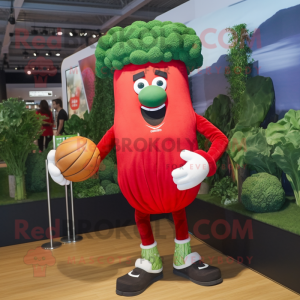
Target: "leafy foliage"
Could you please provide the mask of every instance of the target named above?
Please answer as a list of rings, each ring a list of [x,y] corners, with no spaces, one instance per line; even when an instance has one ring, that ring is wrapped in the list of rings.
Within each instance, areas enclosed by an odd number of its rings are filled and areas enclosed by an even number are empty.
[[[215,183],[214,187],[210,190],[210,195],[215,195],[221,197],[221,203],[225,205],[229,202],[229,203],[233,203],[237,202],[238,198],[238,192],[236,184],[235,184],[229,176],[223,178],[219,181]]]
[[[285,201],[285,193],[278,178],[274,176],[267,173],[257,173],[246,179],[242,187],[242,191],[241,200],[247,210],[258,212],[271,212],[278,211],[283,205]]]
[[[48,117],[42,116],[37,117],[35,111],[28,110],[24,101],[20,101],[14,97],[0,103],[0,151],[2,159],[5,161],[8,167],[8,171],[9,175],[15,175],[17,184],[16,184],[15,200],[21,200],[26,198],[24,174],[25,174],[25,164],[28,154],[34,150],[38,149],[33,142],[38,139],[42,132],[41,125],[42,127],[43,121]]]
[[[227,137],[231,129],[231,102],[229,97],[221,94],[214,98],[213,103],[213,104],[208,107],[204,115],[204,117],[208,120],[220,130],[221,130]]]
[[[95,87],[95,95],[90,115],[89,124],[90,122],[90,139],[97,145],[101,139],[109,129],[113,126],[114,122],[114,100],[113,79],[100,79],[96,76]],[[115,164],[117,162],[116,157],[116,151],[114,146],[111,152],[106,156],[111,159],[112,159]]]
[[[46,182],[46,178],[45,161],[49,152],[49,151],[53,149],[53,141],[51,141],[48,145],[47,149],[41,153],[38,152],[34,153],[29,153],[25,164],[26,170],[25,182],[26,186],[26,191],[35,192],[45,192],[47,189]]]
[[[246,84],[245,91],[241,97],[242,110],[240,113],[238,122],[235,127],[230,133],[230,137],[236,132],[241,130],[245,131],[246,129],[249,130],[254,127],[254,128],[258,128],[265,118],[269,110],[275,99],[275,94],[272,79],[268,77],[258,76],[249,79]]]
[[[112,182],[113,180],[113,175],[115,168],[115,166],[112,160],[105,158],[101,163],[99,169],[99,179],[101,183],[104,180],[108,180]]]
[[[249,42],[253,32],[249,32],[246,24],[240,24],[227,29],[230,34],[229,42],[231,45],[228,51],[228,55],[227,59],[229,66],[225,74],[226,77],[230,85],[228,89],[228,93],[231,98],[234,102],[233,109],[233,119],[235,124],[237,124],[239,119],[240,114],[243,108],[242,101],[242,96],[245,91],[246,87],[246,83],[248,78],[248,73],[249,64],[255,60],[249,58],[251,58],[252,49],[246,44]]]
[[[101,186],[105,189],[107,185],[111,184],[112,182],[109,180],[105,180],[101,181]]]
[[[212,106],[209,106],[204,115],[204,117],[219,129],[227,136],[229,134],[231,127],[231,102],[229,97],[221,94],[214,98]],[[219,181],[226,175],[227,171],[227,153],[224,153],[221,158],[217,162],[217,172],[213,176],[205,178],[205,181],[211,186],[213,186],[215,182]],[[198,148],[207,151],[212,143],[197,131]]]
[[[115,183],[118,184],[118,171],[116,168],[113,173],[113,178]]]
[[[291,109],[285,114],[284,118],[276,123],[270,123],[266,130],[266,136],[268,144],[273,145],[275,149],[272,157],[280,169],[281,168],[286,174],[287,178],[291,184],[294,192],[297,204],[300,206],[300,137],[300,110],[296,111]]]
[[[71,135],[79,133],[80,136],[84,137],[89,138],[90,134],[90,125],[89,118],[90,120],[90,115],[87,110],[83,115],[83,119],[81,118],[77,115],[73,114],[70,119],[66,121],[64,126],[66,134],[69,135]]]
[[[274,146],[268,145],[266,137],[265,130],[261,128],[253,128],[250,130],[244,129],[244,131],[239,131],[235,133],[229,143],[228,150],[230,157],[241,167],[245,166],[245,164],[250,166],[259,173],[260,172],[265,172],[275,176],[280,179],[281,177],[281,170],[276,164],[271,155],[274,150]]]
[[[118,185],[114,183],[111,183],[107,185],[105,191],[107,195],[115,194],[120,193],[120,189]]]
[[[73,188],[74,196],[77,198],[86,198],[91,197],[100,196],[105,194],[105,191],[102,186],[100,186],[99,180],[94,178],[90,178],[86,180],[81,182],[77,182],[73,183]]]

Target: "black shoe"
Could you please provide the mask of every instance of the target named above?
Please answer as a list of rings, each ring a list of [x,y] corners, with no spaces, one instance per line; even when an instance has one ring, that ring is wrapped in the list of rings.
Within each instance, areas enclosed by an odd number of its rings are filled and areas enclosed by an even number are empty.
[[[120,277],[117,279],[116,288],[116,293],[117,295],[126,296],[135,296],[140,294],[144,292],[150,285],[159,280],[163,278],[163,273],[162,268],[159,273],[150,273],[143,269],[138,267],[137,267],[132,270],[132,271],[125,275]]]
[[[198,260],[189,266],[181,269],[177,269],[173,266],[173,272],[174,274],[190,280],[191,281],[199,285],[206,286],[210,286],[222,283],[223,279],[222,280],[220,269],[216,267],[210,266],[204,263],[200,260]]]

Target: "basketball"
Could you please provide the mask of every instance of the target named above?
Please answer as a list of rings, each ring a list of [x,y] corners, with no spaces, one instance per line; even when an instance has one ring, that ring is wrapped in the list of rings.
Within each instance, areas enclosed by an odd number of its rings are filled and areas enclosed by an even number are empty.
[[[77,137],[68,138],[59,145],[56,150],[55,157],[55,163],[56,167],[60,170],[63,176],[68,180],[74,182],[78,182],[83,181],[89,178],[94,175],[97,171],[99,167],[101,159],[99,150],[94,142],[84,137],[77,136]]]

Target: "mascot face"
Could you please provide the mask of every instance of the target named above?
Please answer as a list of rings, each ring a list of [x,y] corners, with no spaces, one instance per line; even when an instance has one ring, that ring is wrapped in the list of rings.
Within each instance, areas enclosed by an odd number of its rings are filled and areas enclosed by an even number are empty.
[[[116,121],[122,120],[128,122],[140,123],[140,125],[146,123],[151,126],[157,126],[161,124],[165,121],[176,121],[176,118],[185,111],[192,109],[191,101],[189,92],[187,71],[184,62],[172,60],[171,62],[149,63],[142,65],[135,65],[131,64],[126,66],[120,71],[116,70],[114,76],[114,85],[116,112]]]
[[[173,169],[182,166],[186,162],[179,156],[182,149],[193,151],[198,149],[196,134],[196,119],[190,96],[186,66],[182,61],[173,60],[169,62],[149,63],[142,65],[127,64],[122,70],[116,70],[114,74],[114,88],[115,108],[114,131],[116,139],[116,146],[118,165],[118,181],[122,192],[133,207],[146,213],[164,213],[178,210],[186,206],[195,199],[199,186],[183,192],[178,190],[171,175]]]

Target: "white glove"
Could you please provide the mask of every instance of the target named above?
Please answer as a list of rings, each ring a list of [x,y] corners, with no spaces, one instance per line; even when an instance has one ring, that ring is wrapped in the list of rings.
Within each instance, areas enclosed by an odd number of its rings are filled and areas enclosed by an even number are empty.
[[[194,152],[187,150],[183,150],[180,154],[181,158],[187,161],[185,165],[172,171],[173,181],[177,186],[178,190],[185,190],[190,189],[200,184],[207,176],[209,172],[209,165],[206,159],[200,155]]]
[[[52,150],[48,153],[47,157],[48,163],[48,170],[50,175],[53,180],[54,181],[60,185],[69,185],[70,183],[70,181],[64,178],[60,171],[55,165],[55,156],[56,150]]]

